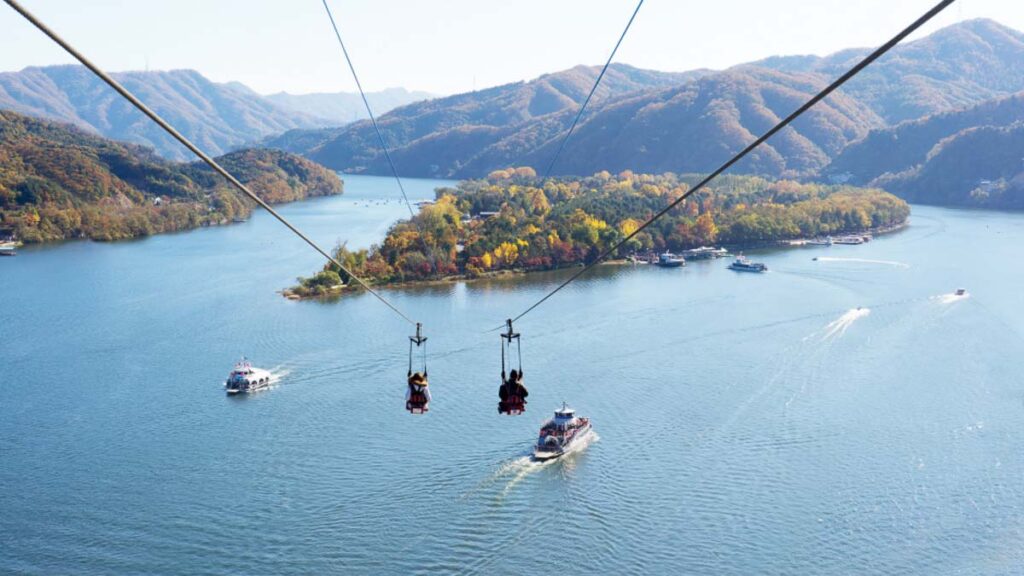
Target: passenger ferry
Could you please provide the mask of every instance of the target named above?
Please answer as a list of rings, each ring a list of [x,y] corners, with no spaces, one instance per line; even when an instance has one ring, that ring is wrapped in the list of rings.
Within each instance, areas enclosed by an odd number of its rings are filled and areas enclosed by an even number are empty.
[[[230,395],[253,392],[269,388],[273,377],[269,371],[258,368],[254,368],[249,361],[244,358],[235,365],[235,366],[225,383],[226,392]]]
[[[685,259],[675,255],[670,252],[665,252],[659,256],[656,266],[671,268],[685,266]]]
[[[766,264],[752,262],[744,256],[739,256],[734,262],[729,265],[729,268],[735,271],[752,272],[762,273],[768,271]]]
[[[563,403],[563,407],[555,412],[554,418],[550,419],[541,427],[538,439],[533,454],[535,460],[542,461],[553,459],[571,452],[580,446],[592,432],[592,427],[588,418],[577,417],[574,410]]]

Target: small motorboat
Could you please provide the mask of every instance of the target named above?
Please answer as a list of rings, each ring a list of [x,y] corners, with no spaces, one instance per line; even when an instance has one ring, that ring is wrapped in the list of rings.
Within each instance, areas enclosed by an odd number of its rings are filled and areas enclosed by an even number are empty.
[[[225,383],[226,393],[231,395],[254,392],[268,388],[272,382],[272,375],[269,371],[253,367],[247,359],[242,358],[235,366]]]
[[[591,424],[589,418],[577,417],[574,410],[563,403],[563,407],[555,411],[555,415],[541,427],[539,435],[533,454],[535,460],[542,461],[553,459],[569,453],[580,447],[592,432]]]
[[[967,293],[966,289],[962,288],[958,288],[955,292],[956,297],[957,296],[965,296]]]
[[[685,266],[685,259],[670,252],[666,252],[660,255],[656,264],[658,267],[672,268]]]

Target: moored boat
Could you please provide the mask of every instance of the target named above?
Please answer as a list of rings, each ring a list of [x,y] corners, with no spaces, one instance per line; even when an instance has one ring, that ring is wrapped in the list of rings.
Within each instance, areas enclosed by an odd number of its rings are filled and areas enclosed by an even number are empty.
[[[533,452],[534,459],[544,461],[559,457],[569,453],[580,447],[592,432],[590,419],[576,416],[575,410],[563,403],[562,408],[555,411],[554,417],[550,419],[541,427],[538,439]]]
[[[272,380],[272,375],[269,371],[253,367],[249,361],[244,358],[235,365],[235,366],[225,383],[226,392],[230,395],[253,392],[268,388],[271,384]]]
[[[685,266],[685,259],[669,252],[668,251],[660,255],[655,265],[662,267],[671,268]]]
[[[735,271],[764,273],[768,270],[766,265],[762,263],[751,262],[749,259],[741,255],[734,260],[728,267]]]
[[[704,246],[684,251],[683,255],[686,259],[695,260],[711,259],[724,257],[728,255],[728,251],[723,248],[719,248]]]

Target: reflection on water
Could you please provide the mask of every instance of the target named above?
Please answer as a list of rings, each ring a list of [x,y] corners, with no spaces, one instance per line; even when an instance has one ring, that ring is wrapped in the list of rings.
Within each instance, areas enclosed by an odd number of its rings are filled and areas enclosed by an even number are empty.
[[[529,551],[556,550],[558,563],[595,573],[1020,573],[1024,416],[1018,362],[1024,347],[1024,268],[1007,266],[1024,237],[1024,215],[915,208],[913,227],[864,245],[775,250],[758,254],[772,274],[730,274],[724,261],[694,262],[674,271],[648,266],[601,266],[520,321],[529,410],[521,417],[498,416],[499,338],[486,331],[529,306],[574,270],[392,289],[387,294],[426,326],[433,401],[428,415],[413,417],[403,411],[409,328],[367,294],[350,294],[334,301],[292,302],[274,292],[323,265],[318,257],[261,213],[245,224],[115,244],[77,243],[30,249],[0,263],[0,367],[0,573],[537,573],[551,571],[552,556]],[[387,179],[348,177],[345,196],[284,206],[283,212],[324,244],[371,245],[404,210]],[[540,425],[564,399],[592,419],[601,441],[548,465],[527,457]],[[275,388],[235,402],[218,385],[243,354],[280,378]],[[413,200],[431,197],[432,181],[410,183]],[[971,298],[954,296],[958,286],[967,286]]]

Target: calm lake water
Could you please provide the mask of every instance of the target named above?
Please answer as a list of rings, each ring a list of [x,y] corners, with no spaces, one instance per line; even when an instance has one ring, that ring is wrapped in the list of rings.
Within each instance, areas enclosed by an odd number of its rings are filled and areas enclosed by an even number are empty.
[[[244,224],[111,244],[82,242],[28,249],[0,264],[0,572],[51,574],[521,573],[866,574],[1020,574],[1024,569],[1024,272],[1018,253],[1024,242],[1024,215],[914,207],[911,227],[863,246],[817,247],[755,254],[772,268],[766,275],[732,273],[724,260],[692,263],[684,269],[609,266],[571,286],[522,321],[524,367],[531,398],[526,415],[501,418],[496,412],[500,349],[495,327],[549,290],[565,273],[384,292],[426,326],[434,403],[428,416],[410,416],[402,409],[409,327],[366,294],[328,303],[287,301],[274,292],[321,266],[320,258],[263,212]],[[365,246],[382,238],[390,221],[407,214],[389,179],[346,177],[346,196],[285,205],[281,211],[320,242]],[[572,457],[541,466],[525,459],[540,424],[564,399],[592,418],[600,439]],[[242,354],[281,376],[277,388],[245,398],[226,398],[221,382]],[[435,181],[408,181],[415,198],[429,198]],[[963,285],[969,298],[949,295]]]

